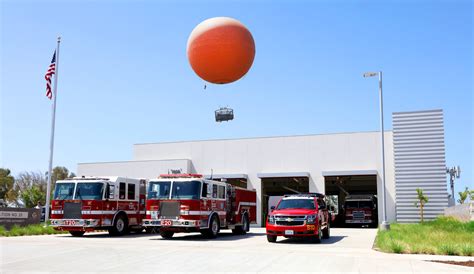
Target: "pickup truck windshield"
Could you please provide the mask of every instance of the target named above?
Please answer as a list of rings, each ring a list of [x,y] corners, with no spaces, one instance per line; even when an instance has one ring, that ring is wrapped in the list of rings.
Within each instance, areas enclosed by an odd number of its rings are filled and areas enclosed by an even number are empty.
[[[68,200],[73,199],[73,198],[75,183],[57,183],[55,187],[54,198],[54,200]]]
[[[82,200],[102,200],[104,188],[104,183],[99,182],[101,183],[78,183],[76,189],[75,195],[75,199]]]
[[[283,200],[279,203],[277,208],[278,210],[283,209],[315,209],[315,204],[313,199],[285,199],[287,200]]]
[[[164,181],[160,182],[151,182],[149,183],[148,194],[148,199],[169,199],[169,197],[171,189],[171,182],[169,181]]]
[[[172,196],[170,196],[174,199],[198,199],[200,198],[201,188],[201,182],[199,181],[185,181],[181,182],[177,181],[173,182]]]

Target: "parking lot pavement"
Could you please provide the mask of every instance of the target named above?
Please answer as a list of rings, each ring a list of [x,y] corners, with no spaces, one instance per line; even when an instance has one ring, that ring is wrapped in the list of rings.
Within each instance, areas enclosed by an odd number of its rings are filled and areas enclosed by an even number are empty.
[[[165,240],[156,234],[133,234],[123,237],[111,237],[105,233],[97,233],[87,234],[81,238],[72,237],[67,234],[59,235],[0,238],[0,273],[33,272],[202,272],[317,272],[344,272],[363,273],[368,272],[383,273],[387,272],[420,273],[473,273],[472,268],[430,262],[426,261],[429,256],[418,256],[387,254],[371,250],[376,233],[376,229],[357,229],[335,228],[331,230],[331,238],[319,244],[293,239],[278,239],[278,243],[267,243],[264,228],[252,228],[248,235],[236,236],[224,230],[217,239],[203,239],[200,234],[176,234],[172,240]]]

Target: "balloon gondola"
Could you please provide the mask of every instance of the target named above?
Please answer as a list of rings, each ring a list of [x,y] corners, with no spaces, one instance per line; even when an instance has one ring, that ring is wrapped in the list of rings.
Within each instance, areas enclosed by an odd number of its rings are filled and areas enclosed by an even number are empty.
[[[226,107],[222,107],[215,111],[215,118],[216,122],[220,122],[233,120],[234,118],[234,116],[233,109]]]

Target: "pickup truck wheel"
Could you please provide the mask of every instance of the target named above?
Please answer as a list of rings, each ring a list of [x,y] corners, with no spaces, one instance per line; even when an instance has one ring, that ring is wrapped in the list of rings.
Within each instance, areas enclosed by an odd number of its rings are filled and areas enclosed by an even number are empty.
[[[86,233],[83,231],[69,231],[70,234],[74,237],[81,237]]]
[[[277,238],[277,236],[273,235],[268,235],[267,233],[267,241],[272,243],[276,242]]]
[[[322,235],[321,224],[319,224],[318,227],[318,234],[315,236],[314,236],[312,240],[313,240],[313,242],[317,243],[321,243]]]
[[[328,222],[326,227],[322,232],[322,238],[327,239],[330,237],[330,223]]]
[[[128,221],[126,217],[122,214],[120,215],[118,215],[114,221],[113,227],[110,229],[109,230],[109,234],[113,236],[122,236],[128,233],[129,231],[128,225]]]
[[[160,231],[160,236],[165,239],[171,239],[173,237],[174,233],[175,232],[169,231]]]
[[[209,228],[201,232],[202,235],[208,238],[216,238],[219,232],[220,228],[219,221],[217,217],[217,215],[213,215],[210,222],[209,227]]]

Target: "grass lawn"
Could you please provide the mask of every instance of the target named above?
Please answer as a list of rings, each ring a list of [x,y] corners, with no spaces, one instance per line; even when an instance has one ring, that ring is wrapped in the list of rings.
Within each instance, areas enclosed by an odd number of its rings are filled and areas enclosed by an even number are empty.
[[[0,226],[0,237],[3,236],[7,237],[14,236],[36,235],[58,234],[67,233],[69,232],[57,231],[55,230],[50,226],[45,227],[44,224],[36,224],[34,225],[30,225],[23,227],[17,226],[13,226],[10,230],[6,230],[3,226]]]
[[[436,220],[415,224],[403,224],[393,223],[389,231],[383,231],[379,230],[377,236],[375,243],[377,249],[385,252],[396,253],[427,254],[451,255],[474,256],[474,221],[466,222],[461,222],[455,219],[446,217],[440,217]]]

